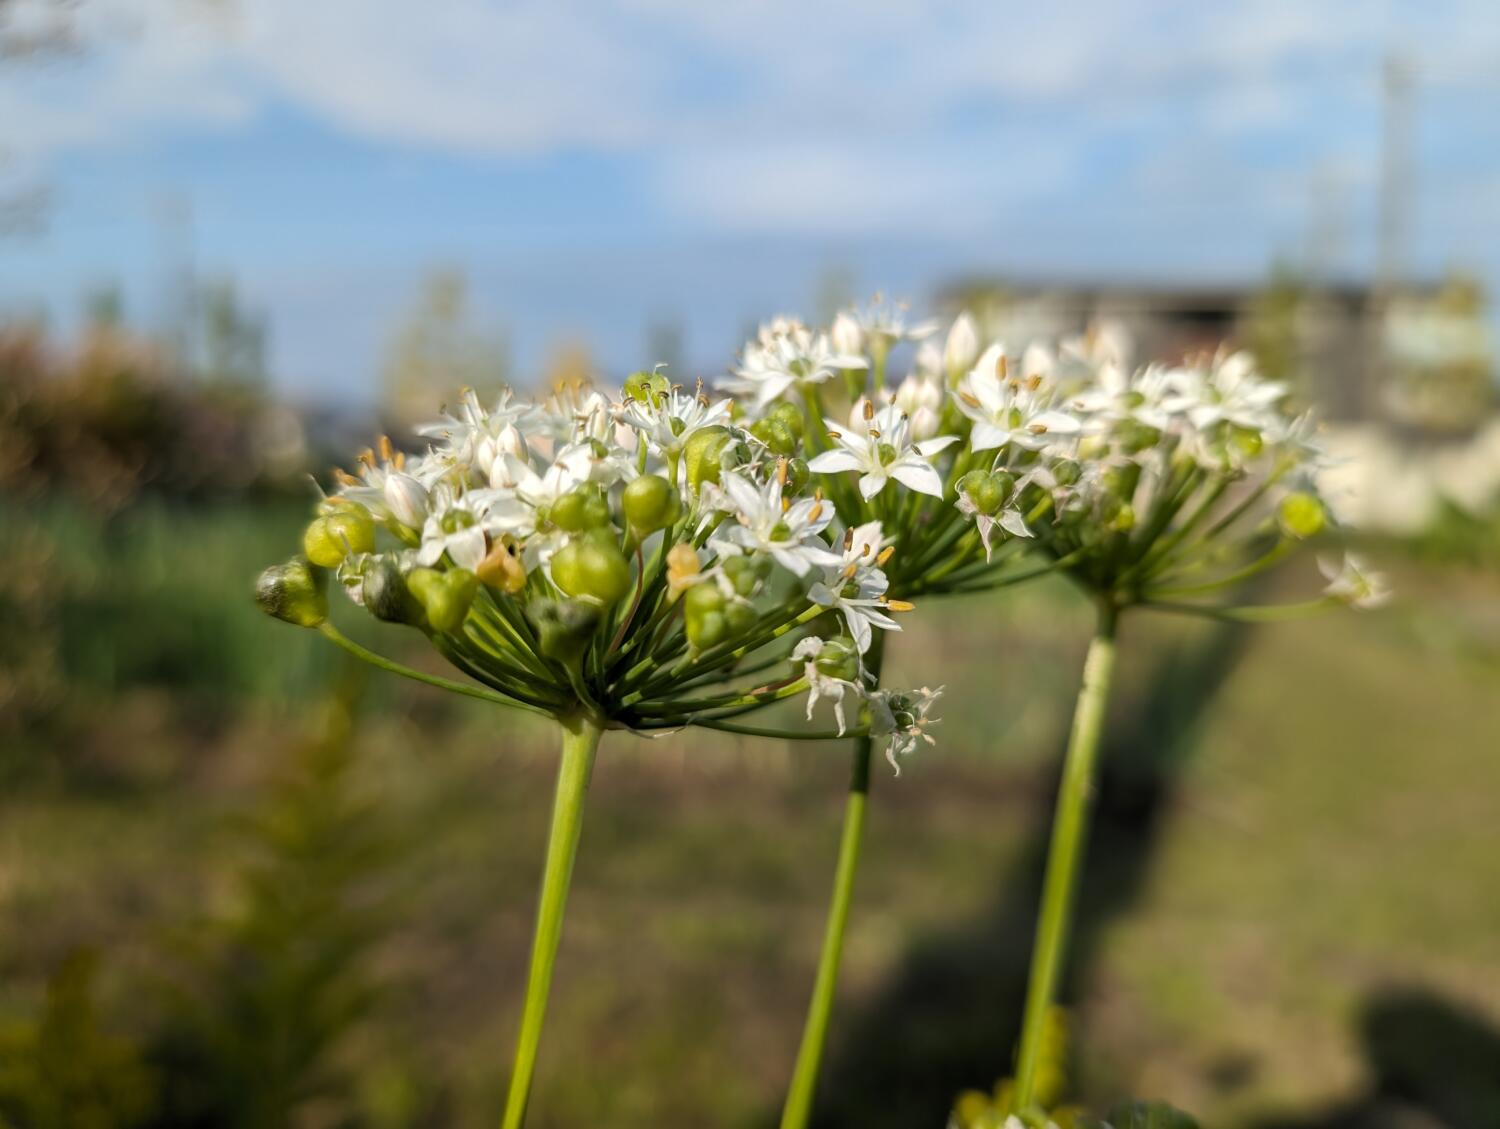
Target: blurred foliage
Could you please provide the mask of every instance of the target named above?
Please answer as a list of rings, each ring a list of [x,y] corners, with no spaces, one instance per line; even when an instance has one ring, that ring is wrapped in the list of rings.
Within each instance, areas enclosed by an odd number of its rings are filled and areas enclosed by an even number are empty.
[[[94,323],[70,349],[50,341],[38,325],[20,325],[0,330],[0,490],[17,499],[61,492],[103,512],[116,512],[144,491],[186,498],[221,498],[268,487],[285,488],[308,464],[299,421],[293,413],[271,407],[256,386],[229,380],[204,382],[183,379],[160,346],[102,320]]]
[[[320,736],[291,749],[260,805],[242,822],[242,862],[232,879],[233,904],[206,921],[185,940],[166,994],[164,1027],[153,1038],[150,1059],[160,1078],[161,1095],[152,1126],[245,1129],[403,1124],[416,1095],[412,1087],[391,1084],[401,1073],[366,1046],[362,1057],[349,1054],[389,989],[374,964],[397,903],[386,869],[402,848],[402,838],[360,770],[353,712],[365,674],[349,668],[337,683]],[[360,1077],[373,1066],[388,1075],[374,1110],[367,1107]]]
[[[153,1080],[132,1043],[103,1029],[95,1000],[98,955],[82,949],[65,958],[48,983],[45,1005],[37,1019],[12,1023],[0,1030],[0,1129],[123,1129],[141,1125],[154,1099]]]

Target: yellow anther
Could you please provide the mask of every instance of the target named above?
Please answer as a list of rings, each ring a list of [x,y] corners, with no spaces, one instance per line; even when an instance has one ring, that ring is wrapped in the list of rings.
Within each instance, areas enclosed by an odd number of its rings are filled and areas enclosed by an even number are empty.
[[[977,408],[982,407],[981,402],[973,395],[965,390],[961,390],[957,394],[962,401],[972,407]]]
[[[846,529],[843,538],[843,550],[847,553],[852,546],[854,534],[852,529]]]
[[[392,443],[388,435],[382,435],[379,439],[378,444],[381,460],[387,462],[392,462],[394,451]]]
[[[821,501],[816,501],[813,506],[809,511],[808,516],[809,521],[816,521],[821,515],[823,511],[823,506]]]
[[[881,551],[877,558],[876,563],[878,567],[883,567],[891,558],[895,552],[895,546],[888,546]]]
[[[1001,381],[1008,379],[1008,358],[1002,353],[998,358],[996,364],[996,374]]]
[[[899,613],[912,611],[914,608],[914,604],[908,601],[897,599],[890,599],[885,601],[885,605],[888,610]]]
[[[776,480],[780,486],[785,487],[788,480],[788,464],[787,459],[783,458],[778,460],[776,474]]]
[[[866,398],[863,403],[863,417],[867,420],[873,419],[874,413],[873,403]]]
[[[335,479],[342,485],[346,487],[358,486],[361,481],[341,468],[335,467],[332,472]]]

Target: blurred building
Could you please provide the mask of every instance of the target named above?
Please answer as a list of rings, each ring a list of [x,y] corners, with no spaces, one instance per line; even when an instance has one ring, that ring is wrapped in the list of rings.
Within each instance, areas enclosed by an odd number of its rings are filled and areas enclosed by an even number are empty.
[[[1467,280],[1407,287],[1394,299],[1367,285],[1355,283],[1308,283],[1292,275],[1279,275],[1261,286],[1186,286],[1135,284],[1052,284],[1019,280],[969,279],[944,287],[937,299],[946,310],[970,309],[989,333],[1008,339],[1050,338],[1082,332],[1090,325],[1108,321],[1123,328],[1135,344],[1135,360],[1174,360],[1227,343],[1254,351],[1268,376],[1289,381],[1328,418],[1348,420],[1398,417],[1420,404],[1425,415],[1450,417],[1402,421],[1443,430],[1476,424],[1493,400],[1493,350],[1480,292]]]

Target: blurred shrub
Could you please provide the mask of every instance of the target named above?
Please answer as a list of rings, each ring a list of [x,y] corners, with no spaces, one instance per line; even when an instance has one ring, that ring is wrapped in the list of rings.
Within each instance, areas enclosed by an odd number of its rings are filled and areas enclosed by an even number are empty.
[[[48,983],[45,1007],[37,1020],[18,1022],[0,1031],[0,1126],[4,1129],[123,1129],[142,1125],[153,1099],[151,1078],[132,1044],[101,1029],[94,996],[97,960],[93,952],[78,951],[66,958]]]
[[[50,342],[39,327],[26,325],[0,329],[0,490],[21,499],[60,489],[98,509],[117,510],[146,489],[181,497],[220,497],[256,488],[285,486],[307,467],[307,457],[297,416],[271,406],[255,386],[233,381],[195,381],[179,378],[164,352],[154,344],[117,327],[101,324],[87,330],[73,349]]]

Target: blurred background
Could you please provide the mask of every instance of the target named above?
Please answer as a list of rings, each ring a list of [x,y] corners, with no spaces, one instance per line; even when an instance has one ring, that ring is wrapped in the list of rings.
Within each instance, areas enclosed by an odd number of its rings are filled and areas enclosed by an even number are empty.
[[[320,476],[383,429],[402,436],[460,386],[533,388],[665,362],[682,381],[719,376],[756,320],[786,310],[816,319],[878,290],[1021,337],[1118,322],[1149,358],[1234,342],[1326,410],[1342,510],[1400,593],[1390,610],[1245,631],[1130,622],[1069,993],[1077,1093],[1088,1101],[1157,1095],[1233,1129],[1500,1126],[1500,455],[1493,292],[1500,279],[1500,16],[1490,3],[1183,4],[393,3],[386,0],[0,0],[0,1124],[10,1129],[461,1127],[491,1125],[505,1088],[552,781],[550,740],[522,720],[345,665],[322,642],[259,615],[250,580],[294,543]],[[760,1126],[773,1122],[800,1031],[838,834],[845,749],[699,737],[612,743],[599,765],[533,1109],[535,1126]],[[896,678],[947,686],[940,746],[877,785],[819,1123],[865,1129],[940,1126],[958,1090],[989,1085],[1010,1066],[1053,786],[1087,629],[1087,608],[1059,584],[913,618]],[[350,632],[422,664],[425,650],[363,618]]]

